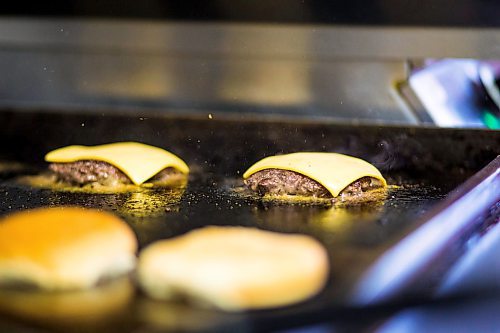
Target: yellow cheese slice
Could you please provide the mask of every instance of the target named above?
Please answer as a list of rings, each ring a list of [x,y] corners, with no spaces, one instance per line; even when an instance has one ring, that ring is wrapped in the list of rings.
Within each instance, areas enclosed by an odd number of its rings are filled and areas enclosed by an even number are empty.
[[[50,152],[45,157],[45,161],[59,163],[75,162],[81,160],[96,160],[106,162],[114,166],[119,169],[131,179],[134,184],[139,185],[152,177],[167,167],[172,167],[185,174],[189,173],[189,169],[185,162],[175,155],[163,149],[145,144],[134,142],[120,142],[95,146],[84,146],[76,145],[60,148]]]
[[[369,163],[361,159],[337,153],[307,152],[302,152],[291,154],[272,156],[263,159],[254,164],[244,173],[243,178],[245,179],[257,172],[267,169],[279,169],[293,171],[299,173],[312,179],[324,186],[334,197],[338,196],[341,191],[354,181],[366,176],[375,178],[381,180],[385,187],[386,182],[379,170]]]

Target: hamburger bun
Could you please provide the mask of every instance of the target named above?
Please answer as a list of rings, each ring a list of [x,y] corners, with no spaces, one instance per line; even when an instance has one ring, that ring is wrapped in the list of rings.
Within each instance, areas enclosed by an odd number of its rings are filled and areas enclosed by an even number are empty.
[[[227,311],[236,311],[277,307],[292,304],[306,299],[318,293],[325,284],[328,274],[328,258],[325,250],[319,242],[308,236],[283,234],[242,227],[222,227],[210,226],[190,232],[174,239],[159,241],[149,246],[141,252],[138,265],[138,277],[140,285],[149,296],[159,299],[169,299],[184,296]]]
[[[49,290],[81,289],[93,286],[101,279],[125,273],[134,267],[137,242],[135,235],[128,225],[117,217],[109,213],[89,209],[65,207],[58,208],[43,208],[15,213],[0,220],[0,284],[26,284]]]

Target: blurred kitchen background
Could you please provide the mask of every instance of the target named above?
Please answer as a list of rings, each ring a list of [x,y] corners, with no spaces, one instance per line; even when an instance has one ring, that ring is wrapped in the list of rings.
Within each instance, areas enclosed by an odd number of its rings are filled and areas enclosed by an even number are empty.
[[[101,112],[157,112],[269,118],[290,117],[353,123],[414,125],[500,129],[500,32],[499,5],[494,1],[365,1],[288,1],[256,2],[219,0],[208,2],[183,1],[107,2],[75,1],[63,4],[41,2],[37,4],[9,3],[0,14],[0,107],[9,108]]]

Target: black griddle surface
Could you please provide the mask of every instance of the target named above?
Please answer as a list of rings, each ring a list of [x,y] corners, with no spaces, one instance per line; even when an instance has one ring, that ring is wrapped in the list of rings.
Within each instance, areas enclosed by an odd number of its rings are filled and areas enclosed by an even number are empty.
[[[259,201],[241,196],[233,190],[238,181],[194,174],[179,202],[162,206],[161,197],[171,195],[170,190],[150,190],[131,193],[109,194],[95,194],[31,188],[11,179],[0,184],[1,212],[5,213],[42,206],[79,206],[108,210],[120,215],[135,231],[142,247],[156,240],[173,237],[206,225],[236,225],[259,228],[279,232],[308,234],[321,241],[328,250],[331,263],[331,276],[326,289],[313,300],[283,309],[253,312],[248,316],[224,314],[216,311],[203,311],[213,317],[203,328],[210,327],[212,319],[218,324],[237,323],[244,319],[245,323],[255,325],[260,317],[277,316],[284,319],[321,309],[347,306],[350,291],[362,272],[384,251],[413,227],[411,221],[424,212],[447,193],[448,188],[425,184],[414,184],[390,189],[386,202],[350,207],[332,207],[308,205],[290,205]],[[135,306],[142,304],[155,308],[158,313],[171,311],[170,307],[180,305],[147,301],[139,294]],[[197,319],[198,309],[185,308],[179,320],[185,324]],[[150,317],[134,317],[140,312],[134,312],[134,316],[126,319],[131,321],[131,328],[141,322],[151,326]],[[60,323],[56,320],[53,324],[57,327]]]
[[[41,206],[82,206],[112,211],[124,218],[136,232],[141,247],[159,239],[170,238],[207,225],[240,225],[287,233],[301,233],[311,235],[326,246],[331,262],[331,274],[326,288],[317,296],[303,303],[279,309],[232,314],[198,308],[181,302],[159,302],[146,299],[138,290],[124,306],[102,318],[82,316],[76,325],[50,315],[55,311],[49,296],[46,309],[36,316],[9,312],[0,318],[5,325],[18,324],[20,333],[25,326],[67,332],[97,331],[110,332],[142,331],[253,330],[288,328],[334,317],[336,313],[350,309],[350,295],[363,273],[380,255],[418,227],[418,218],[495,156],[499,137],[496,133],[419,129],[344,126],[323,124],[248,122],[225,120],[209,122],[198,119],[159,118],[146,123],[129,116],[109,117],[49,114],[17,114],[5,113],[3,139],[13,144],[0,150],[6,160],[26,163],[31,173],[40,172],[45,166],[40,160],[44,153],[54,148],[69,144],[91,144],[129,140],[145,142],[172,150],[184,158],[193,170],[179,202],[165,204],[163,198],[172,194],[167,190],[148,190],[130,193],[104,194],[68,192],[34,188],[19,183],[13,173],[5,173],[0,184],[0,214]],[[310,149],[317,146],[322,151],[337,151],[362,157],[377,165],[392,186],[384,203],[339,208],[309,205],[291,205],[263,202],[239,195],[234,188],[242,184],[238,176],[249,164],[266,155]],[[44,140],[37,140],[36,133],[44,132]],[[441,138],[442,147],[436,144],[435,137]],[[88,124],[94,124],[94,128],[87,132]],[[470,142],[482,142],[479,147]]]

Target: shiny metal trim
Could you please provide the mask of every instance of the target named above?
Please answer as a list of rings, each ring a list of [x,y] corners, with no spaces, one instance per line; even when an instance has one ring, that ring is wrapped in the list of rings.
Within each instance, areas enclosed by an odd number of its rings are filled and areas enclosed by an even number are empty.
[[[97,50],[101,49],[118,51],[131,50],[135,52],[152,52],[218,54],[232,55],[240,57],[274,57],[327,58],[335,57],[380,59],[420,58],[425,57],[500,58],[500,29],[477,28],[473,29],[459,28],[384,27],[307,25],[282,25],[246,23],[206,23],[87,19],[44,19],[9,17],[0,18],[0,47],[81,48]]]

